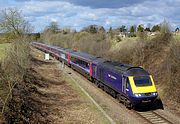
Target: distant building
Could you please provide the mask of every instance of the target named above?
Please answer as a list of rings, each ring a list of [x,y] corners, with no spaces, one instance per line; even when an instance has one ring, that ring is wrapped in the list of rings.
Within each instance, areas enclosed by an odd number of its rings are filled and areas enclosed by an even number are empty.
[[[124,32],[120,32],[118,36],[122,38],[126,38],[126,33]]]
[[[176,33],[179,33],[180,31],[179,27],[178,29],[177,27],[175,30]]]
[[[161,32],[148,32],[147,35],[150,36],[155,36]]]
[[[177,29],[176,27],[175,32],[172,32],[176,35],[180,35],[180,29],[178,27]]]

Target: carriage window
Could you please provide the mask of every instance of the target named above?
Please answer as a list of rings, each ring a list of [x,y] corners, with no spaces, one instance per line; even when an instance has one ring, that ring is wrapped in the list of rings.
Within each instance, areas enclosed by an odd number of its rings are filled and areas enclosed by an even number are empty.
[[[68,59],[68,54],[65,54],[66,59]]]
[[[85,68],[89,68],[89,66],[88,62],[86,62],[82,60],[72,57],[71,56],[71,61],[76,64],[77,64],[82,67]]]

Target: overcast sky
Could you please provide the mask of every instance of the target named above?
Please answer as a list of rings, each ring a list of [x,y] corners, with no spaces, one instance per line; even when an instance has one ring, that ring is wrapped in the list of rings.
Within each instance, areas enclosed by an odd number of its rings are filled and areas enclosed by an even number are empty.
[[[12,7],[15,7],[22,10],[23,14],[28,21],[34,26],[35,32],[41,31],[52,21],[57,21],[60,27],[70,27],[79,30],[83,27],[87,26],[92,24],[101,25],[108,29],[111,26],[115,28],[118,26],[125,25],[129,26],[132,25],[144,24],[145,25],[152,25],[161,23],[164,19],[168,21],[173,29],[180,26],[180,0],[0,0],[0,9]]]

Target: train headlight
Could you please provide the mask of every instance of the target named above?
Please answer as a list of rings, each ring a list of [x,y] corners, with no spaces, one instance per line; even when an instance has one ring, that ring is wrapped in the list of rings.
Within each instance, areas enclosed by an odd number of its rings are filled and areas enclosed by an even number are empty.
[[[133,94],[137,97],[141,97],[141,94],[137,93]]]
[[[159,94],[157,92],[153,92],[152,94],[153,96],[157,96]]]

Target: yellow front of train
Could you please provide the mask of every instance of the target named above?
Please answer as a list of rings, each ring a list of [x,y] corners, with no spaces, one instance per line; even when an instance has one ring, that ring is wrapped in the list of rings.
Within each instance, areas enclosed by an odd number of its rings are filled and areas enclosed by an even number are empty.
[[[128,77],[132,92],[130,96],[132,104],[135,105],[139,105],[147,103],[153,103],[157,97],[158,95],[154,82],[153,77],[152,79],[152,75],[148,75],[144,76],[130,76]]]

